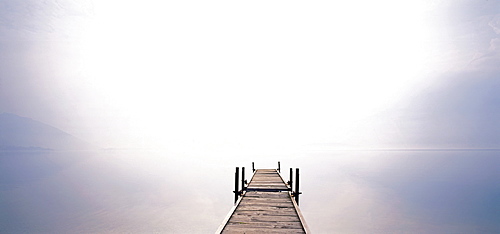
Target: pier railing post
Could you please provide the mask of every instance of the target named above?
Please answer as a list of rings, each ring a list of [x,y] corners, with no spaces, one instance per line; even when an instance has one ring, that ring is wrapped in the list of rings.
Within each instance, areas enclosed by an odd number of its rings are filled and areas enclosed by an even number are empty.
[[[293,170],[291,167],[289,171],[290,173],[288,184],[290,188],[290,191],[293,191]]]
[[[236,203],[238,199],[239,195],[239,190],[238,192],[239,187],[239,183],[238,185],[239,179],[239,167],[236,167],[235,176],[235,185],[233,193],[234,191],[234,203]]]
[[[252,162],[252,172],[255,172],[254,162]]]
[[[280,161],[278,161],[278,167],[277,170],[279,174],[280,172]]]
[[[244,190],[245,191],[246,188],[245,187],[246,182],[245,177],[245,167],[242,167],[241,175],[242,173],[241,182],[241,192],[242,194]]]
[[[295,194],[295,200],[298,206],[299,202],[299,193],[300,195],[299,186],[299,168],[296,168],[296,176],[295,187],[295,191],[294,196]]]

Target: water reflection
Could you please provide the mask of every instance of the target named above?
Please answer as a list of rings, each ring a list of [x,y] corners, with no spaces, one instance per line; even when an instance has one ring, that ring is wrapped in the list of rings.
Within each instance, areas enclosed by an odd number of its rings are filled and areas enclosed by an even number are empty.
[[[182,155],[159,151],[128,151],[84,152],[0,152],[0,200],[1,212],[0,231],[9,233],[36,232],[133,232],[210,233],[214,232],[232,206],[232,174],[235,166],[250,166],[253,160],[259,168],[276,167],[276,162],[280,159],[282,168],[297,167],[301,169],[301,189],[304,193],[301,199],[301,209],[311,230],[316,233],[373,233],[404,232],[408,233],[499,232],[500,202],[500,173],[498,169],[500,158],[497,151],[350,151],[304,152],[289,156],[227,157]]]
[[[498,232],[500,226],[497,221],[500,216],[499,209],[500,177],[498,152],[460,151],[431,151],[427,152],[381,151],[347,151],[343,152],[317,154],[313,162],[304,159],[303,186],[304,193],[302,205],[303,213],[308,217],[312,217],[308,223],[313,231],[324,232],[331,230],[343,233],[371,233],[404,232],[417,233]],[[308,178],[308,173],[315,176]]]

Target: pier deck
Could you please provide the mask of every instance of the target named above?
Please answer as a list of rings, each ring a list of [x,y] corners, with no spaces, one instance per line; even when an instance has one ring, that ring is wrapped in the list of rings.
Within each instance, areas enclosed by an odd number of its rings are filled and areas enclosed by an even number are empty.
[[[217,232],[220,233],[306,233],[306,227],[299,209],[291,194],[291,189],[284,181],[276,169],[257,169],[250,182],[235,206]]]

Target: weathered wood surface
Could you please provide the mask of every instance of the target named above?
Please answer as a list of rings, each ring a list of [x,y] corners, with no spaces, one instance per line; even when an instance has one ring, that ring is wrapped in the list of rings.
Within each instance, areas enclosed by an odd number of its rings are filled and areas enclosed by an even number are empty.
[[[285,183],[281,178],[278,173],[275,169],[258,169],[260,170],[256,170],[255,174],[252,179],[247,188],[248,191],[257,190],[266,190],[285,191],[289,190],[289,189]]]
[[[276,170],[261,169],[256,171],[248,186],[248,190],[243,196],[229,219],[220,233],[306,233],[304,226],[301,221],[297,210],[288,191],[289,189]]]

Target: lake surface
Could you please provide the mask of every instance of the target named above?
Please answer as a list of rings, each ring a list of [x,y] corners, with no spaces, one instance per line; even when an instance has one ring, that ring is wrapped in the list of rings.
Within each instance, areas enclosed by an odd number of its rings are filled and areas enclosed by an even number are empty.
[[[148,150],[115,150],[94,152],[34,152],[4,151],[0,155],[0,233],[48,232],[55,233],[77,233],[102,232],[113,233],[134,232],[193,233],[214,233],[233,205],[233,191],[234,167],[247,167],[247,179],[250,175],[251,161],[255,162],[257,168],[275,168],[280,160],[284,178],[288,180],[288,167],[301,168],[301,191],[300,208],[312,233],[500,233],[500,151],[303,151],[293,154],[252,156],[248,155],[196,154]]]

